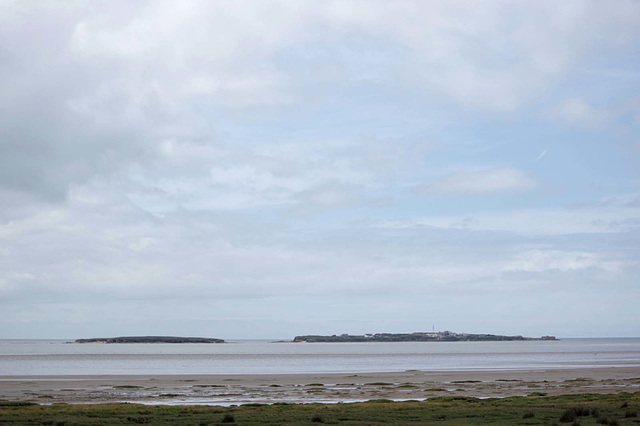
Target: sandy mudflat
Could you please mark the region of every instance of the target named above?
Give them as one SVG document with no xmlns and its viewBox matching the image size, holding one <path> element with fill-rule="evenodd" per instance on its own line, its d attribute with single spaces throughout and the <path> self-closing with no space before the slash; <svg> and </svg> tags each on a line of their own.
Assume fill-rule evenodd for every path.
<svg viewBox="0 0 640 426">
<path fill-rule="evenodd" d="M 299 402 L 349 402 L 376 399 L 423 399 L 438 396 L 500 397 L 526 395 L 537 392 L 549 395 L 585 393 L 640 392 L 640 367 L 610 367 L 606 368 L 580 368 L 525 371 L 466 371 L 444 372 L 410 371 L 395 373 L 321 374 L 251 375 L 180 375 L 132 376 L 0 376 L 0 399 L 44 403 L 84 403 L 129 402 L 159 404 L 200 404 L 223 405 L 251 403 Z"/>
</svg>

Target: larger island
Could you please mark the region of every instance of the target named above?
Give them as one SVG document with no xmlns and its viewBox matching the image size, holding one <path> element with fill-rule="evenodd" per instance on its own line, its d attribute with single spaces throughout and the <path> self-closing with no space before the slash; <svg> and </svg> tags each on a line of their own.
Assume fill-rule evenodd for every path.
<svg viewBox="0 0 640 426">
<path fill-rule="evenodd" d="M 77 339 L 76 338 L 75 343 L 225 343 L 225 340 L 214 338 L 192 337 L 160 336 L 130 336 L 126 337 L 97 338 Z"/>
<path fill-rule="evenodd" d="M 441 332 L 433 332 L 395 333 L 382 333 L 358 335 L 352 335 L 346 334 L 326 336 L 320 335 L 308 335 L 296 336 L 293 341 L 296 342 L 306 342 L 310 343 L 319 342 L 442 342 L 465 341 L 520 341 L 543 340 L 557 340 L 555 336 L 544 336 L 537 338 L 520 336 L 520 335 L 511 336 L 488 334 L 480 334 L 458 333 L 447 331 Z"/>
</svg>

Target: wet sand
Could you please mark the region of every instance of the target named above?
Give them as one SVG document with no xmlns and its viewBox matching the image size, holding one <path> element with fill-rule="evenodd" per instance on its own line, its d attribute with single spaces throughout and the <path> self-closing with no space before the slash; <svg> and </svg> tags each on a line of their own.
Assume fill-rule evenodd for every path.
<svg viewBox="0 0 640 426">
<path fill-rule="evenodd" d="M 589 393 L 640 392 L 640 367 L 608 367 L 604 368 L 578 368 L 523 371 L 452 371 L 448 372 L 408 371 L 395 373 L 321 374 L 238 375 L 72 376 L 0 376 L 0 400 L 29 401 L 43 404 L 128 402 L 150 404 L 194 404 L 227 405 L 253 403 L 312 403 L 316 402 L 331 403 L 364 401 L 373 399 L 420 400 L 438 396 L 469 396 L 485 398 L 490 397 L 524 396 L 539 393 L 551 395 Z"/>
</svg>

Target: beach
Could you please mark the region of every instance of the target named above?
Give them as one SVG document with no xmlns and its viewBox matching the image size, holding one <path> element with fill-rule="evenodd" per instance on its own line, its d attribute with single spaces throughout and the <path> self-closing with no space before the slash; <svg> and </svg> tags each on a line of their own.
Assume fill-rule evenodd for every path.
<svg viewBox="0 0 640 426">
<path fill-rule="evenodd" d="M 89 404 L 123 402 L 159 405 L 216 405 L 225 406 L 255 403 L 265 404 L 282 403 L 341 403 L 385 399 L 400 401 L 407 400 L 422 400 L 442 396 L 465 396 L 483 398 L 498 398 L 534 395 L 602 394 L 640 391 L 640 367 L 619 366 L 598 368 L 563 368 L 531 370 L 425 371 L 411 370 L 402 372 L 313 374 L 151 375 L 99 375 L 1 376 L 0 381 L 0 400 L 34 402 L 40 404 Z"/>
</svg>

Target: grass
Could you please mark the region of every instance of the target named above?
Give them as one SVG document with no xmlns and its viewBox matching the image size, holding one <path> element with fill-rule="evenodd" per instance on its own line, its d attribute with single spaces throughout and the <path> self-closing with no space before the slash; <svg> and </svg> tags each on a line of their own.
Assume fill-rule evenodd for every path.
<svg viewBox="0 0 640 426">
<path fill-rule="evenodd" d="M 314 423 L 351 425 L 426 424 L 436 423 L 446 425 L 536 425 L 569 424 L 594 425 L 638 425 L 638 418 L 629 416 L 640 407 L 640 392 L 605 395 L 588 394 L 541 397 L 514 397 L 499 399 L 481 399 L 469 397 L 437 397 L 424 402 L 394 402 L 387 400 L 373 400 L 365 403 L 343 404 L 277 404 L 271 405 L 253 404 L 234 407 L 194 406 L 146 406 L 133 404 L 59 405 L 44 406 L 0 401 L 0 424 L 19 425 L 47 424 L 52 425 L 96 425 L 100 424 L 119 425 L 145 424 L 164 425 L 212 425 L 226 423 L 241 425 L 264 424 L 308 425 Z"/>
</svg>

